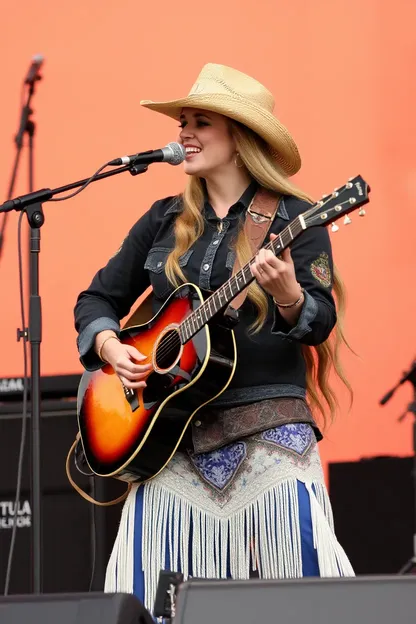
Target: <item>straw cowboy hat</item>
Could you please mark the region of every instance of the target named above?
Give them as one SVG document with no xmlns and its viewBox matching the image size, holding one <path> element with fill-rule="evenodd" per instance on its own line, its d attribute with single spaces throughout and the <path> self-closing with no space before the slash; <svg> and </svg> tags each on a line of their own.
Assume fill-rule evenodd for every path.
<svg viewBox="0 0 416 624">
<path fill-rule="evenodd" d="M 289 176 L 294 174 L 300 169 L 301 161 L 297 146 L 288 131 L 273 114 L 274 104 L 274 99 L 271 93 L 258 81 L 239 71 L 223 65 L 209 63 L 204 66 L 187 97 L 169 101 L 157 102 L 146 100 L 141 101 L 141 105 L 179 120 L 182 109 L 186 107 L 209 110 L 221 114 L 239 122 L 251 129 L 266 141 L 276 159 L 285 173 Z"/>
</svg>

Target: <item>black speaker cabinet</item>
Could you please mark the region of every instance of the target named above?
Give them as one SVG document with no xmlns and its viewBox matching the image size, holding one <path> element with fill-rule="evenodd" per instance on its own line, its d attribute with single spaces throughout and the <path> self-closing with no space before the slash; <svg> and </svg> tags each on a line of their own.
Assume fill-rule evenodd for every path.
<svg viewBox="0 0 416 624">
<path fill-rule="evenodd" d="M 413 554 L 413 532 L 416 525 L 413 480 L 413 459 L 409 457 L 377 457 L 354 462 L 343 462 L 329 464 L 329 488 L 337 536 L 346 551 L 357 574 L 396 574 Z"/>
<path fill-rule="evenodd" d="M 408 577 L 370 577 L 339 579 L 306 579 L 275 581 L 254 580 L 244 581 L 198 581 L 194 579 L 183 584 L 178 593 L 174 624 L 256 624 L 262 622 L 272 622 L 276 624 L 359 624 L 413 624 L 416 620 L 416 577 Z"/>
<path fill-rule="evenodd" d="M 131 595 L 121 594 L 112 594 L 90 593 L 88 594 L 20 596 L 8 598 L 0 598 L 0 624 L 7 624 L 141 624 L 154 624 L 153 620 L 137 598 Z"/>
<path fill-rule="evenodd" d="M 43 593 L 89 591 L 93 568 L 95 568 L 92 589 L 103 590 L 105 569 L 116 533 L 121 511 L 121 504 L 107 508 L 99 508 L 87 502 L 76 493 L 68 481 L 65 470 L 66 456 L 77 432 L 76 414 L 74 401 L 58 401 L 42 407 L 41 420 L 41 491 L 42 525 Z M 22 421 L 20 411 L 16 405 L 0 406 L 0 594 L 3 590 L 13 522 L 17 522 L 17 534 L 9 594 L 31 594 L 31 535 L 30 472 L 30 417 L 28 418 L 22 489 L 18 509 L 14 509 L 18 459 Z M 124 491 L 127 485 L 113 480 L 83 476 L 75 468 L 72 472 L 76 481 L 90 494 L 95 493 L 99 500 L 114 499 Z"/>
</svg>

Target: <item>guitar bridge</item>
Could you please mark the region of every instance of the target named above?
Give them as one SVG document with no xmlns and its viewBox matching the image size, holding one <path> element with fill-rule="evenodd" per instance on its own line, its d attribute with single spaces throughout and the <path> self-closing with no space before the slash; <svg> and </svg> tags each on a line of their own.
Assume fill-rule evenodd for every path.
<svg viewBox="0 0 416 624">
<path fill-rule="evenodd" d="M 132 410 L 133 411 L 134 411 L 139 408 L 139 401 L 136 392 L 132 389 L 127 388 L 124 384 L 122 384 L 124 393 L 126 398 L 129 403 Z"/>
</svg>

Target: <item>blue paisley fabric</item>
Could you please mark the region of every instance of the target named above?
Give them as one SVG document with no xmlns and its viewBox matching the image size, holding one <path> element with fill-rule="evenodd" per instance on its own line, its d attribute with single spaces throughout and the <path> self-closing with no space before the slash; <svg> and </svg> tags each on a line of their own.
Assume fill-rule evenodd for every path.
<svg viewBox="0 0 416 624">
<path fill-rule="evenodd" d="M 237 474 L 247 456 L 247 442 L 239 441 L 210 452 L 190 456 L 190 460 L 202 479 L 214 489 L 222 492 L 232 481 Z M 266 431 L 258 435 L 264 442 L 274 445 L 301 457 L 305 456 L 315 439 L 313 431 L 310 425 L 301 423 L 283 425 Z"/>
</svg>

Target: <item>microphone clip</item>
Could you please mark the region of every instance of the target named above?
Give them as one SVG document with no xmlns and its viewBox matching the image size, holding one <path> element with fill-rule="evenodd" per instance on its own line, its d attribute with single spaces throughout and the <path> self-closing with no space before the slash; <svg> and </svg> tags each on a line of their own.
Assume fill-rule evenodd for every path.
<svg viewBox="0 0 416 624">
<path fill-rule="evenodd" d="M 146 172 L 148 169 L 148 165 L 144 164 L 131 164 L 133 165 L 129 167 L 129 173 L 133 176 Z"/>
</svg>

